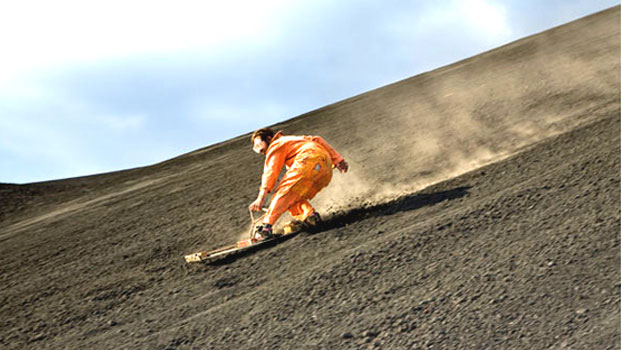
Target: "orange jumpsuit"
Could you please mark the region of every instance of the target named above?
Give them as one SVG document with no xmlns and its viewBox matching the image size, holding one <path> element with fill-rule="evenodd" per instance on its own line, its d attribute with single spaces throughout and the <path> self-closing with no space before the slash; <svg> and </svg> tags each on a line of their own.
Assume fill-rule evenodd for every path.
<svg viewBox="0 0 622 350">
<path fill-rule="evenodd" d="M 283 136 L 281 132 L 276 132 L 266 152 L 266 157 L 260 190 L 270 193 L 274 187 L 284 164 L 287 170 L 277 188 L 263 221 L 264 223 L 273 225 L 282 214 L 288 210 L 294 219 L 302 221 L 312 214 L 314 210 L 309 201 L 322 189 L 329 184 L 332 178 L 332 167 L 342 161 L 343 157 L 336 151 L 322 138 L 318 136 Z"/>
</svg>

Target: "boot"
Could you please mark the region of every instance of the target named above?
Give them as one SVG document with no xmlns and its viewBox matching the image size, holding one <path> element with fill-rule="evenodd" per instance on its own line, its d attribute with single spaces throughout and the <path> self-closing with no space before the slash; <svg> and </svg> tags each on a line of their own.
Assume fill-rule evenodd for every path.
<svg viewBox="0 0 622 350">
<path fill-rule="evenodd" d="M 268 224 L 262 224 L 264 225 L 260 225 L 256 226 L 253 236 L 254 239 L 258 240 L 262 240 L 270 238 L 274 237 L 273 236 L 273 234 L 272 225 Z"/>
<path fill-rule="evenodd" d="M 303 226 L 302 222 L 298 220 L 292 220 L 282 228 L 285 235 L 289 234 L 296 233 L 302 230 Z"/>
<path fill-rule="evenodd" d="M 305 219 L 303 223 L 305 228 L 315 227 L 321 223 L 321 218 L 319 214 L 320 213 L 314 212 Z"/>
</svg>

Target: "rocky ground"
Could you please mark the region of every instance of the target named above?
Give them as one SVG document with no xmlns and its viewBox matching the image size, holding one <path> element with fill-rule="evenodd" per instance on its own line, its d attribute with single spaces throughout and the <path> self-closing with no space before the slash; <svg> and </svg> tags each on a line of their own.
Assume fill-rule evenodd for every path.
<svg viewBox="0 0 622 350">
<path fill-rule="evenodd" d="M 304 232 L 280 244 L 207 264 L 185 265 L 183 255 L 198 249 L 214 248 L 233 241 L 248 228 L 247 206 L 255 197 L 263 160 L 252 152 L 246 135 L 148 167 L 88 177 L 21 185 L 0 184 L 0 344 L 3 349 L 160 349 L 329 348 L 616 349 L 620 346 L 620 14 L 617 7 L 472 58 L 314 111 L 276 126 L 289 133 L 321 134 L 351 161 L 352 173 L 335 175 L 334 183 L 315 201 L 327 220 L 314 232 Z"/>
</svg>

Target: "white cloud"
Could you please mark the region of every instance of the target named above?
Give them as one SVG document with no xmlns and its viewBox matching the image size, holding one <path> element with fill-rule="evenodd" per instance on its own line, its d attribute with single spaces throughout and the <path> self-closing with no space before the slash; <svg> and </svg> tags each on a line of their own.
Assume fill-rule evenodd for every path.
<svg viewBox="0 0 622 350">
<path fill-rule="evenodd" d="M 455 14 L 462 17 L 469 27 L 475 30 L 479 36 L 493 40 L 504 39 L 509 38 L 512 33 L 507 17 L 505 7 L 492 1 L 479 0 L 458 1 Z"/>
<path fill-rule="evenodd" d="M 429 6 L 421 8 L 416 8 L 396 16 L 388 26 L 388 30 L 395 35 L 416 36 L 430 38 L 439 33 L 453 33 L 453 39 L 457 40 L 462 35 L 466 34 L 483 40 L 490 41 L 501 39 L 509 39 L 512 33 L 507 16 L 505 7 L 500 4 L 490 0 L 455 0 L 445 3 L 440 3 L 436 6 Z"/>
<path fill-rule="evenodd" d="M 482 52 L 504 44 L 514 39 L 511 22 L 505 6 L 493 0 L 454 0 L 424 4 L 420 7 L 414 7 L 395 16 L 385 26 L 388 37 L 398 39 L 400 43 L 393 48 L 392 57 L 407 63 L 414 73 L 430 70 Z"/>
<path fill-rule="evenodd" d="M 184 50 L 213 50 L 245 42 L 256 44 L 277 35 L 273 23 L 289 9 L 286 0 L 269 0 L 259 1 L 235 0 L 212 2 L 187 0 L 175 1 L 150 1 L 144 0 L 132 1 L 112 0 L 104 2 L 95 2 L 74 0 L 40 1 L 4 1 L 0 6 L 0 41 L 3 53 L 0 59 L 0 84 L 26 70 L 76 62 L 128 56 L 144 53 L 165 52 Z"/>
<path fill-rule="evenodd" d="M 147 120 L 147 116 L 143 114 L 121 114 L 117 115 L 96 115 L 93 117 L 93 121 L 100 126 L 113 130 L 118 131 L 125 131 L 131 129 L 138 129 L 144 126 Z"/>
<path fill-rule="evenodd" d="M 143 114 L 102 114 L 97 108 L 71 98 L 52 93 L 45 89 L 29 89 L 21 85 L 19 97 L 7 98 L 0 97 L 0 171 L 4 172 L 0 181 L 24 182 L 89 174 L 106 171 L 112 167 L 105 159 L 112 158 L 128 167 L 135 164 L 135 160 L 127 160 L 124 154 L 137 151 L 127 149 L 128 142 L 118 142 L 119 139 L 140 138 L 148 117 Z M 11 160 L 18 160 L 22 169 L 5 169 Z M 143 161 L 152 159 L 143 156 Z M 118 153 L 122 149 L 127 152 Z"/>
<path fill-rule="evenodd" d="M 223 131 L 222 135 L 227 137 L 213 141 L 221 141 L 234 135 L 238 135 L 253 129 L 269 125 L 284 120 L 293 116 L 295 112 L 287 109 L 292 107 L 273 101 L 256 102 L 251 105 L 242 103 L 238 104 L 230 104 L 204 101 L 191 104 L 188 113 L 189 121 L 195 124 L 201 128 L 207 129 L 217 127 Z"/>
<path fill-rule="evenodd" d="M 19 118 L 19 122 L 5 118 L 0 118 L 0 150 L 4 153 L 8 153 L 20 158 L 27 159 L 35 158 L 53 160 L 57 163 L 65 165 L 82 163 L 79 154 L 80 147 L 76 147 L 75 139 L 71 137 L 67 137 L 67 131 L 56 126 L 65 124 L 61 121 L 57 124 L 51 120 L 47 120 L 43 121 L 36 118 Z"/>
<path fill-rule="evenodd" d="M 29 182 L 91 174 L 143 165 L 163 160 L 176 154 L 166 142 L 158 142 L 148 137 L 145 128 L 148 116 L 139 114 L 97 114 L 91 106 L 73 108 L 67 104 L 71 101 L 54 101 L 29 109 L 23 109 L 13 114 L 0 107 L 0 182 Z M 50 114 L 45 114 L 48 108 L 55 109 Z"/>
</svg>

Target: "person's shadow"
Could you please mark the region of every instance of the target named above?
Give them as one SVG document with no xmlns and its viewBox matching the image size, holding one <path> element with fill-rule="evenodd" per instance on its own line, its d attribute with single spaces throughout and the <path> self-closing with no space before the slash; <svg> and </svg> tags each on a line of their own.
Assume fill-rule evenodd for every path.
<svg viewBox="0 0 622 350">
<path fill-rule="evenodd" d="M 335 213 L 321 222 L 321 224 L 307 232 L 314 234 L 329 230 L 346 226 L 366 218 L 392 215 L 401 212 L 409 211 L 436 204 L 446 200 L 451 200 L 460 198 L 466 196 L 471 186 L 464 186 L 449 190 L 431 193 L 418 193 L 402 196 L 388 202 L 361 207 Z"/>
<path fill-rule="evenodd" d="M 464 186 L 449 190 L 431 193 L 418 193 L 406 195 L 387 202 L 337 212 L 328 217 L 317 226 L 303 231 L 309 234 L 319 234 L 326 231 L 346 226 L 366 218 L 392 215 L 401 212 L 409 211 L 436 204 L 446 200 L 453 200 L 466 196 L 471 186 Z M 219 259 L 207 262 L 206 263 L 210 265 L 225 265 L 233 262 L 245 256 L 251 255 L 259 250 L 266 249 L 291 238 L 296 235 L 292 235 L 280 238 L 237 253 L 225 256 Z"/>
</svg>

